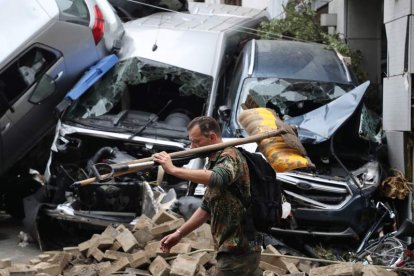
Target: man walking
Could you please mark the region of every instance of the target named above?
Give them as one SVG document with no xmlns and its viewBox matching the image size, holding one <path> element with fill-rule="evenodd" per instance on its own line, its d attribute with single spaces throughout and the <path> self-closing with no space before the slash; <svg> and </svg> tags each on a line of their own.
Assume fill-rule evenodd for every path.
<svg viewBox="0 0 414 276">
<path fill-rule="evenodd" d="M 165 152 L 158 153 L 153 156 L 153 160 L 161 165 L 166 173 L 186 180 L 205 185 L 206 189 L 202 203 L 189 220 L 173 233 L 166 236 L 161 240 L 161 249 L 165 252 L 169 252 L 170 248 L 175 245 L 186 235 L 206 222 L 210 220 L 212 234 L 217 252 L 217 263 L 215 275 L 254 275 L 260 260 L 260 248 L 256 246 L 251 246 L 247 240 L 243 223 L 246 210 L 241 202 L 250 201 L 250 189 L 249 170 L 245 159 L 235 147 L 227 147 L 210 155 L 206 168 L 195 170 L 174 166 L 169 155 Z M 192 148 L 222 143 L 220 127 L 216 120 L 211 117 L 204 116 L 193 119 L 187 128 Z M 234 189 L 239 189 L 238 195 L 233 194 Z M 239 196 L 243 197 L 242 201 Z"/>
</svg>

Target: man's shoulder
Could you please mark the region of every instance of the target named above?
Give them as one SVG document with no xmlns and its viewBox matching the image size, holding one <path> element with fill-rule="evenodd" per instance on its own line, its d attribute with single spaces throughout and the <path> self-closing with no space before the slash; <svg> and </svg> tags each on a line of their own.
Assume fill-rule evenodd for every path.
<svg viewBox="0 0 414 276">
<path fill-rule="evenodd" d="M 228 147 L 224 148 L 224 149 L 221 155 L 224 156 L 229 156 L 235 158 L 236 158 L 241 155 L 239 151 L 238 151 L 236 147 L 230 146 L 232 147 Z"/>
</svg>

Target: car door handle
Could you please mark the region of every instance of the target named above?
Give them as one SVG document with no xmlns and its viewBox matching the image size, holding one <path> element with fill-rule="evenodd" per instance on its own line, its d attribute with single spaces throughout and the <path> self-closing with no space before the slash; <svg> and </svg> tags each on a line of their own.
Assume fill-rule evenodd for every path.
<svg viewBox="0 0 414 276">
<path fill-rule="evenodd" d="M 63 71 L 60 71 L 53 79 L 55 82 L 59 80 L 63 74 Z"/>
</svg>

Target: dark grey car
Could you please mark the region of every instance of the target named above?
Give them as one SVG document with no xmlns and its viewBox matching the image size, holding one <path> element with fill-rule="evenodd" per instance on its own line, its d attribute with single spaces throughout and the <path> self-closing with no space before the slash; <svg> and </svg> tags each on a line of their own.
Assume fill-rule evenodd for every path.
<svg viewBox="0 0 414 276">
<path fill-rule="evenodd" d="M 48 158 L 51 139 L 53 128 L 57 121 L 53 111 L 66 93 L 86 69 L 105 56 L 119 48 L 119 41 L 123 37 L 124 29 L 121 21 L 107 0 L 19 0 L 19 1 L 1 1 L 0 17 L 6 24 L 0 25 L 0 105 L 0 208 L 4 197 L 7 210 L 14 215 L 18 213 L 19 199 L 30 192 L 30 186 L 25 179 L 31 167 L 38 170 L 43 169 Z"/>
<path fill-rule="evenodd" d="M 364 96 L 370 82 L 357 86 L 355 79 L 340 55 L 328 46 L 319 44 L 279 40 L 251 40 L 245 47 L 238 60 L 226 104 L 220 108 L 224 137 L 238 137 L 248 135 L 237 119 L 242 109 L 259 107 L 273 109 L 285 123 L 295 125 L 298 130 L 298 135 L 310 158 L 315 165 L 315 169 L 300 169 L 277 173 L 277 179 L 285 199 L 291 208 L 287 212 L 288 216 L 281 224 L 271 228 L 271 232 L 278 237 L 286 236 L 298 238 L 304 236 L 311 237 L 315 241 L 319 238 L 343 238 L 351 240 L 367 231 L 376 210 L 369 202 L 377 200 L 375 192 L 382 180 L 384 169 L 381 135 L 381 120 L 364 105 Z"/>
</svg>

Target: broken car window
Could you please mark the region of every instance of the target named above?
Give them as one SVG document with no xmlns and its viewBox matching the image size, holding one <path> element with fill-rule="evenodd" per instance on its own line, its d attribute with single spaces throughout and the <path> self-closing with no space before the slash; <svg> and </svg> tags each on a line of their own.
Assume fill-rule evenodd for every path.
<svg viewBox="0 0 414 276">
<path fill-rule="evenodd" d="M 72 109 L 67 113 L 67 118 L 78 120 L 78 119 L 95 118 L 118 113 L 125 110 L 146 112 L 156 114 L 163 120 L 170 113 L 178 110 L 191 118 L 202 114 L 203 108 L 212 85 L 212 77 L 180 68 L 161 63 L 134 57 L 121 62 L 113 68 L 99 81 L 92 86 Z M 170 100 L 171 102 L 168 109 L 162 114 L 157 114 Z"/>
<path fill-rule="evenodd" d="M 270 108 L 276 111 L 280 117 L 284 119 L 304 114 L 336 99 L 352 89 L 352 85 L 343 85 L 334 83 L 296 80 L 273 78 L 247 78 L 243 84 L 240 100 L 244 104 Z"/>
</svg>

